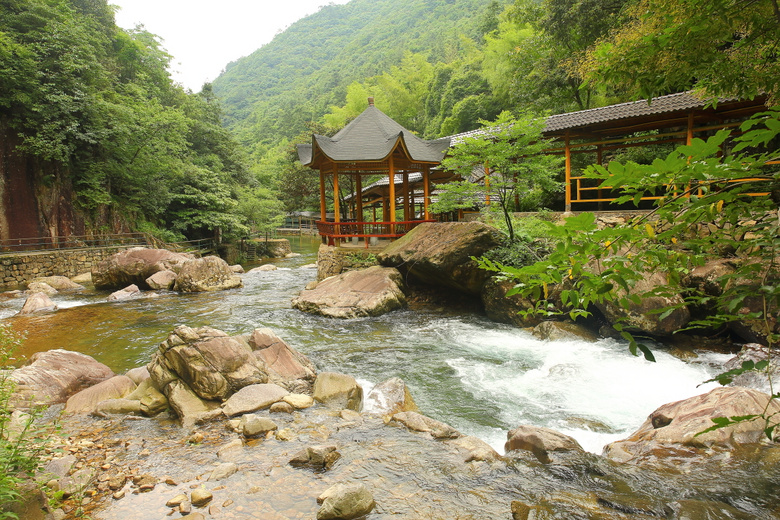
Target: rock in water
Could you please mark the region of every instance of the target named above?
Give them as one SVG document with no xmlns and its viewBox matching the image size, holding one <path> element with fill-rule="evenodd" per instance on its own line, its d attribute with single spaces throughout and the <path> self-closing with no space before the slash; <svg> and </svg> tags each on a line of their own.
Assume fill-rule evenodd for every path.
<svg viewBox="0 0 780 520">
<path fill-rule="evenodd" d="M 329 488 L 318 497 L 317 502 L 323 504 L 317 514 L 317 520 L 352 520 L 366 515 L 372 511 L 375 506 L 375 502 L 372 495 L 365 485 L 360 483 L 352 484 L 337 484 Z"/>
<path fill-rule="evenodd" d="M 189 260 L 182 265 L 174 286 L 174 290 L 182 292 L 205 292 L 223 290 L 242 287 L 243 283 L 240 277 L 233 272 L 227 262 L 216 256 L 210 256 L 203 258 Z"/>
<path fill-rule="evenodd" d="M 424 284 L 443 286 L 474 295 L 479 295 L 485 282 L 491 275 L 486 271 L 478 268 L 477 263 L 470 258 L 482 256 L 485 252 L 498 246 L 503 242 L 503 235 L 496 229 L 479 222 L 449 222 L 445 223 L 424 223 L 418 226 L 401 238 L 390 244 L 377 256 L 380 263 L 385 266 L 393 266 Z"/>
<path fill-rule="evenodd" d="M 311 289 L 306 289 L 291 302 L 293 307 L 309 313 L 338 318 L 348 318 L 376 316 L 404 307 L 406 300 L 403 290 L 403 280 L 399 271 L 393 268 L 385 268 L 378 266 L 373 266 L 367 269 L 347 272 L 324 280 Z"/>
<path fill-rule="evenodd" d="M 568 451 L 585 452 L 576 440 L 569 436 L 548 428 L 525 425 L 522 425 L 508 432 L 504 451 L 509 452 L 515 450 L 524 450 L 532 452 L 542 463 L 550 463 L 549 453 L 555 451 Z"/>
<path fill-rule="evenodd" d="M 100 402 L 111 399 L 118 399 L 124 397 L 132 392 L 136 388 L 136 384 L 128 377 L 124 375 L 118 375 L 81 391 L 69 398 L 66 404 L 65 411 L 68 413 L 92 413 Z"/>
<path fill-rule="evenodd" d="M 159 271 L 168 270 L 176 271 L 182 263 L 193 258 L 192 255 L 175 253 L 167 250 L 136 247 L 117 253 L 105 261 L 95 264 L 92 269 L 92 280 L 95 287 L 99 289 L 118 289 L 133 284 L 146 288 L 146 279 Z"/>
<path fill-rule="evenodd" d="M 57 306 L 44 292 L 37 292 L 28 297 L 18 315 L 26 315 L 41 312 L 49 312 L 57 310 Z"/>
<path fill-rule="evenodd" d="M 14 408 L 26 408 L 32 405 L 43 404 L 47 405 L 65 402 L 70 396 L 81 390 L 110 378 L 115 375 L 110 368 L 88 356 L 80 353 L 59 349 L 36 353 L 31 357 L 30 364 L 13 371 L 9 378 L 17 385 L 11 402 Z"/>
<path fill-rule="evenodd" d="M 757 390 L 740 387 L 721 387 L 702 395 L 663 405 L 654 411 L 636 432 L 627 439 L 608 444 L 604 450 L 604 455 L 611 459 L 623 462 L 640 458 L 646 455 L 656 457 L 665 450 L 671 453 L 676 448 L 685 451 L 696 449 L 705 450 L 714 446 L 728 449 L 740 444 L 756 443 L 766 438 L 764 430 L 765 424 L 761 419 L 745 421 L 705 433 L 699 434 L 714 425 L 713 418 L 722 417 L 740 417 L 763 414 L 780 416 L 780 402 L 770 399 L 769 395 Z"/>
<path fill-rule="evenodd" d="M 363 394 L 362 388 L 352 376 L 331 372 L 321 372 L 317 377 L 314 386 L 314 399 L 322 403 L 331 408 L 335 408 L 340 409 L 344 408 L 356 411 L 360 411 L 362 406 Z"/>
</svg>

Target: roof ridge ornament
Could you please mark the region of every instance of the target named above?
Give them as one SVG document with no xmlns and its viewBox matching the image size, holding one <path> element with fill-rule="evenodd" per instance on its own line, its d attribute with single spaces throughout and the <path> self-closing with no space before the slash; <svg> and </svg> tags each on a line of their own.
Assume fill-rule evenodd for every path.
<svg viewBox="0 0 780 520">
<path fill-rule="evenodd" d="M 368 105 L 369 107 L 374 106 L 374 98 L 375 97 L 371 96 L 369 97 L 368 98 Z"/>
</svg>

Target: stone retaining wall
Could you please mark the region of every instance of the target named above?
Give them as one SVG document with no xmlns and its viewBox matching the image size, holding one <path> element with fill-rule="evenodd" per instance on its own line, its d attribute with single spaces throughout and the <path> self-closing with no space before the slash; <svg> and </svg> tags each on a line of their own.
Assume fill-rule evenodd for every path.
<svg viewBox="0 0 780 520">
<path fill-rule="evenodd" d="M 117 252 L 128 248 L 131 246 L 120 246 L 116 247 L 98 248 L 79 250 L 51 251 L 0 255 L 0 287 L 11 287 L 23 285 L 35 278 L 55 275 L 71 277 L 91 271 L 92 265 L 105 259 Z"/>
</svg>

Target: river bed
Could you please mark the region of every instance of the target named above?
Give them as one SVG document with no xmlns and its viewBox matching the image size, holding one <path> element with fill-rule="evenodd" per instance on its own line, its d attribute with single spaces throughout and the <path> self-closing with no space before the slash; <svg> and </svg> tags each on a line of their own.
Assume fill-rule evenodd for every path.
<svg viewBox="0 0 780 520">
<path fill-rule="evenodd" d="M 320 370 L 344 372 L 357 377 L 367 393 L 372 385 L 397 375 L 406 382 L 421 412 L 485 440 L 501 453 L 508 430 L 522 424 L 551 427 L 574 437 L 588 450 L 599 454 L 604 444 L 627 436 L 659 405 L 706 392 L 713 384 L 699 386 L 720 368 L 729 355 L 701 351 L 695 359 L 683 361 L 656 349 L 656 364 L 631 355 L 623 343 L 609 339 L 597 341 L 540 341 L 524 330 L 490 321 L 478 314 L 455 314 L 443 308 L 414 307 L 377 318 L 338 320 L 309 315 L 291 308 L 290 301 L 310 281 L 316 279 L 316 270 L 303 266 L 315 262 L 318 241 L 307 237 L 291 237 L 293 249 L 302 255 L 296 258 L 273 260 L 278 270 L 243 275 L 244 288 L 224 292 L 182 295 L 171 293 L 129 301 L 108 303 L 104 292 L 54 296 L 60 308 L 56 313 L 14 318 L 24 299 L 3 301 L 0 314 L 28 336 L 20 353 L 26 357 L 37 351 L 61 348 L 87 353 L 119 373 L 148 362 L 153 351 L 176 325 L 210 326 L 232 334 L 248 333 L 259 327 L 269 327 L 292 346 L 312 359 Z"/>
</svg>

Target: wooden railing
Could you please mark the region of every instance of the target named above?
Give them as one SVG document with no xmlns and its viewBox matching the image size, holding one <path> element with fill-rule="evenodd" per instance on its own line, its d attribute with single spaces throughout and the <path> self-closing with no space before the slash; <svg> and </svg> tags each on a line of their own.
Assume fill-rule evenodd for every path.
<svg viewBox="0 0 780 520">
<path fill-rule="evenodd" d="M 316 224 L 320 235 L 332 239 L 350 238 L 354 237 L 363 238 L 369 238 L 373 237 L 382 238 L 398 238 L 404 235 L 419 224 L 426 222 L 434 222 L 434 220 L 417 220 L 413 221 L 387 222 L 353 222 L 347 221 L 343 222 L 321 221 L 317 221 Z"/>
</svg>

